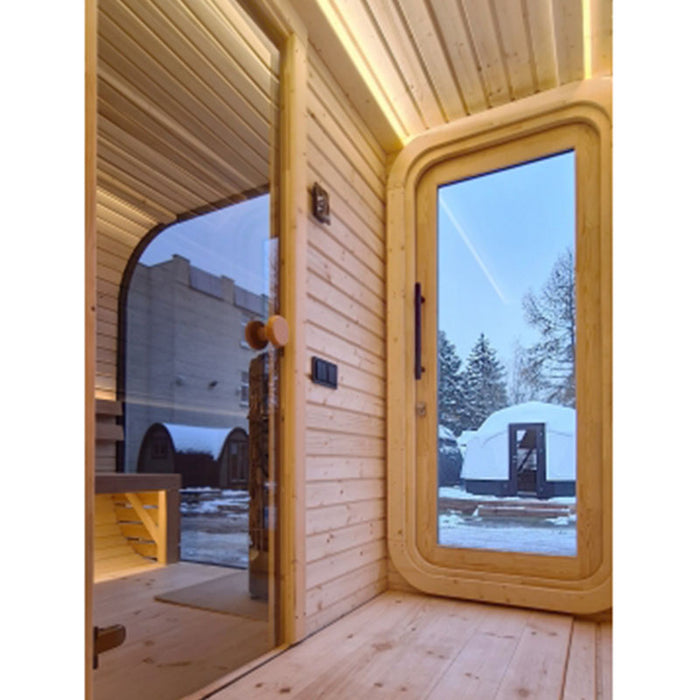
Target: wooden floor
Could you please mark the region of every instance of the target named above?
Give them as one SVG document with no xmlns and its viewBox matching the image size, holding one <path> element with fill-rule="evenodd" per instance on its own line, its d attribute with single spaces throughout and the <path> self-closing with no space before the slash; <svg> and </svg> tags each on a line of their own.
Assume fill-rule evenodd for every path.
<svg viewBox="0 0 700 700">
<path fill-rule="evenodd" d="M 96 583 L 94 590 L 94 624 L 104 627 L 114 624 L 125 624 L 128 637 L 123 645 L 101 655 L 98 670 L 94 672 L 95 700 L 175 700 L 193 692 L 267 652 L 271 648 L 267 622 L 227 614 L 156 601 L 156 595 L 230 574 L 232 570 L 221 567 L 182 562 L 123 577 Z"/>
<path fill-rule="evenodd" d="M 289 698 L 347 700 L 386 698 L 449 700 L 455 698 L 557 700 L 609 700 L 612 696 L 612 624 L 574 620 L 571 616 L 449 600 L 407 593 L 387 592 L 213 695 L 214 700 L 251 700 L 257 698 Z"/>
</svg>

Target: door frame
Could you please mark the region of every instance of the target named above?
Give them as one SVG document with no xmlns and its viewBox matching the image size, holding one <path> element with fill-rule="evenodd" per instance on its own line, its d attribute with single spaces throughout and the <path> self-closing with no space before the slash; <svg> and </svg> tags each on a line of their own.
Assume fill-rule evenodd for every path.
<svg viewBox="0 0 700 700">
<path fill-rule="evenodd" d="M 290 325 L 290 340 L 280 355 L 280 470 L 278 527 L 280 531 L 279 579 L 280 583 L 280 636 L 283 647 L 301 640 L 305 635 L 305 348 L 305 307 L 307 180 L 306 143 L 307 60 L 307 30 L 288 0 L 242 0 L 241 4 L 280 50 L 279 216 L 281 313 Z M 97 232 L 96 217 L 97 155 L 97 0 L 85 0 L 85 402 L 85 682 L 86 698 L 92 698 L 93 618 L 93 545 L 96 423 L 95 419 Z M 230 674 L 221 679 L 222 684 L 232 681 Z"/>
<path fill-rule="evenodd" d="M 433 594 L 572 613 L 592 613 L 607 609 L 612 605 L 612 451 L 611 156 L 611 78 L 599 78 L 572 84 L 448 124 L 416 138 L 399 153 L 389 174 L 387 212 L 387 337 L 388 549 L 395 568 L 414 587 Z M 574 148 L 582 154 L 583 171 L 577 166 L 577 241 L 586 240 L 584 259 L 591 260 L 589 277 L 582 285 L 591 312 L 584 318 L 593 325 L 583 333 L 587 346 L 586 383 L 577 378 L 579 395 L 586 394 L 586 415 L 578 419 L 593 439 L 579 441 L 580 526 L 593 534 L 592 541 L 579 537 L 584 544 L 575 558 L 444 548 L 436 544 L 437 494 L 431 463 L 436 455 L 417 447 L 419 432 L 425 446 L 437 433 L 437 416 L 430 409 L 431 393 L 426 389 L 436 381 L 432 345 L 422 359 L 426 366 L 423 380 L 415 379 L 414 283 L 426 281 L 425 296 L 435 302 L 435 275 L 417 276 L 419 268 L 425 271 L 430 251 L 416 252 L 417 240 L 428 231 L 435 231 L 436 214 L 433 206 L 417 207 L 422 197 L 435 199 L 437 185 Z M 428 313 L 422 324 L 423 339 L 437 337 L 436 320 Z M 464 173 L 465 162 L 473 163 L 474 172 Z M 557 134 L 553 145 L 549 134 Z M 493 167 L 482 167 L 487 159 Z"/>
</svg>

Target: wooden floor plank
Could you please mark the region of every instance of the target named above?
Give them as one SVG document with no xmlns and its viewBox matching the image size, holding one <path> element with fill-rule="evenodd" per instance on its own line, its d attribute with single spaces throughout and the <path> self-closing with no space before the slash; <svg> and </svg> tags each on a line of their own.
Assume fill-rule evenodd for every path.
<svg viewBox="0 0 700 700">
<path fill-rule="evenodd" d="M 588 621 L 574 620 L 569 653 L 569 660 L 567 666 L 563 700 L 586 700 L 596 697 L 596 623 Z"/>
<path fill-rule="evenodd" d="M 573 619 L 568 616 L 534 611 L 530 616 L 495 698 L 499 700 L 526 698 L 541 700 L 558 700 L 561 696 L 566 666 L 569 643 Z"/>
<path fill-rule="evenodd" d="M 465 645 L 443 677 L 438 679 L 427 698 L 431 700 L 460 697 L 488 700 L 496 696 L 506 670 L 514 654 L 529 619 L 529 613 L 523 610 L 502 608 L 497 606 L 483 606 L 483 618 L 474 635 L 466 641 Z"/>
<path fill-rule="evenodd" d="M 282 654 L 271 662 L 215 695 L 216 700 L 240 699 L 255 700 L 281 695 L 291 698 L 306 698 L 315 697 L 307 692 L 307 686 L 344 671 L 355 663 L 355 654 L 360 650 L 390 643 L 395 627 L 408 617 L 414 615 L 421 605 L 421 597 L 401 594 L 383 594 L 365 605 Z"/>
<path fill-rule="evenodd" d="M 599 623 L 597 631 L 596 664 L 596 696 L 597 700 L 611 700 L 612 694 L 612 623 Z"/>
<path fill-rule="evenodd" d="M 283 696 L 300 700 L 320 699 L 353 700 L 400 698 L 404 700 L 450 700 L 457 697 L 490 700 L 522 699 L 547 700 L 610 699 L 611 663 L 610 625 L 575 621 L 571 616 L 431 597 L 427 595 L 388 591 L 269 661 L 212 696 L 215 700 L 260 699 Z"/>
<path fill-rule="evenodd" d="M 161 700 L 174 700 L 195 691 L 265 653 L 271 648 L 267 622 L 156 601 L 155 595 L 231 574 L 229 568 L 182 562 L 137 574 L 95 584 L 93 617 L 96 625 L 104 627 L 114 624 L 125 624 L 126 640 L 123 645 L 101 655 L 98 669 L 94 674 L 95 700 L 121 700 L 125 698 L 157 698 Z"/>
</svg>

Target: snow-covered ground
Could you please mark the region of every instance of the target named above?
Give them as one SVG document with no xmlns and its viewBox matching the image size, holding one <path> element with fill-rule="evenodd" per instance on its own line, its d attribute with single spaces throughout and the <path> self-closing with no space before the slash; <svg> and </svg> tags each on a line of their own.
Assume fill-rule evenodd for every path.
<svg viewBox="0 0 700 700">
<path fill-rule="evenodd" d="M 438 541 L 441 546 L 454 547 L 488 549 L 503 551 L 544 554 L 559 556 L 576 556 L 576 527 L 575 516 L 551 518 L 534 521 L 519 521 L 514 518 L 484 519 L 478 516 L 478 509 L 472 517 L 453 511 L 439 515 L 438 534 Z"/>
<path fill-rule="evenodd" d="M 248 511 L 249 495 L 247 491 L 222 490 L 209 488 L 189 488 L 181 491 L 181 520 L 180 559 L 187 561 L 193 561 L 240 568 L 248 568 Z"/>
<path fill-rule="evenodd" d="M 490 495 L 480 495 L 469 493 L 462 488 L 457 486 L 452 486 L 448 487 L 439 487 L 439 497 L 446 498 L 453 498 L 467 500 L 490 501 L 501 501 L 516 502 L 523 501 L 523 498 L 519 496 L 505 497 Z M 555 497 L 547 499 L 546 503 L 561 505 L 570 505 L 576 503 L 576 496 L 570 497 Z"/>
</svg>

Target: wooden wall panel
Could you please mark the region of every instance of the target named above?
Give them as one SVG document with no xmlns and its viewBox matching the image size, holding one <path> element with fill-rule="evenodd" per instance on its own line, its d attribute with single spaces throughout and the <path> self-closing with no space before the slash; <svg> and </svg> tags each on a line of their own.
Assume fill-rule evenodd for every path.
<svg viewBox="0 0 700 700">
<path fill-rule="evenodd" d="M 384 224 L 386 159 L 384 153 L 351 106 L 313 46 L 309 52 L 309 190 L 316 181 L 330 193 L 331 223 L 324 225 L 309 217 L 307 267 L 307 342 L 309 370 L 311 355 L 338 363 L 339 387 L 335 390 L 309 382 L 307 393 L 307 488 L 306 492 L 307 634 L 355 608 L 386 588 L 385 361 L 385 311 Z"/>
</svg>

